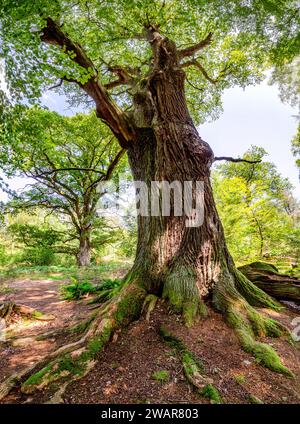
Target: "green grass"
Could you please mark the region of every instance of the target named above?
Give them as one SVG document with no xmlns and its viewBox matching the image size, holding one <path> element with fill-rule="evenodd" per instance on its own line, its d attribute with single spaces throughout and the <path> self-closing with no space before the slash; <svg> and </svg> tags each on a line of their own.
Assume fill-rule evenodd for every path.
<svg viewBox="0 0 300 424">
<path fill-rule="evenodd" d="M 6 283 L 2 283 L 2 285 L 0 282 L 0 295 L 4 295 L 14 293 L 15 291 L 15 289 L 9 287 Z"/>
<path fill-rule="evenodd" d="M 85 279 L 95 282 L 101 278 L 111 278 L 111 274 L 122 269 L 127 270 L 131 267 L 129 262 L 120 260 L 121 261 L 112 261 L 97 265 L 93 265 L 82 269 L 75 266 L 71 266 L 67 267 L 59 265 L 43 266 L 33 266 L 15 265 L 7 267 L 0 267 L 0 282 L 3 281 L 19 278 L 25 278 L 33 280 L 38 279 L 49 279 L 54 281 L 65 280 L 69 279 L 72 276 L 76 276 L 77 279 L 81 281 Z"/>
</svg>

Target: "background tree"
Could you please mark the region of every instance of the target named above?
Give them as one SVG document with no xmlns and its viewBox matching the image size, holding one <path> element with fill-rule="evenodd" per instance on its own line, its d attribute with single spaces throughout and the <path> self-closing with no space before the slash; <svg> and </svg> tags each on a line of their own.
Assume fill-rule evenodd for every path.
<svg viewBox="0 0 300 424">
<path fill-rule="evenodd" d="M 297 133 L 292 141 L 292 151 L 294 155 L 296 158 L 296 163 L 299 168 L 300 168 L 300 125 L 299 123 Z"/>
<path fill-rule="evenodd" d="M 41 109 L 34 108 L 24 110 L 19 116 L 19 120 L 14 129 L 14 134 L 4 140 L 1 149 L 1 155 L 3 170 L 8 176 L 17 175 L 29 177 L 30 181 L 25 190 L 20 194 L 7 188 L 12 199 L 6 208 L 16 211 L 41 208 L 55 214 L 65 221 L 65 230 L 58 231 L 53 228 L 39 229 L 33 226 L 15 224 L 11 229 L 25 244 L 50 243 L 53 250 L 77 255 L 78 266 L 86 266 L 90 264 L 92 247 L 112 241 L 114 234 L 114 229 L 110 229 L 107 221 L 100 217 L 96 213 L 98 201 L 104 193 L 99 190 L 98 184 L 111 178 L 116 167 L 120 166 L 124 151 L 118 147 L 113 137 L 108 134 L 94 114 L 88 115 L 77 115 L 71 118 L 60 116 L 56 113 Z"/>
<path fill-rule="evenodd" d="M 277 263 L 284 263 L 284 258 L 288 259 L 289 264 L 298 262 L 300 253 L 295 242 L 299 235 L 299 206 L 292 195 L 290 182 L 279 174 L 274 164 L 265 161 L 260 163 L 248 164 L 238 164 L 228 163 L 219 165 L 213 173 L 213 185 L 216 202 L 224 226 L 227 243 L 234 258 L 240 265 L 251 261 L 271 259 Z M 262 159 L 266 153 L 262 148 L 253 147 L 242 158 L 247 159 Z"/>
<path fill-rule="evenodd" d="M 220 97 L 223 90 L 234 85 L 244 86 L 262 80 L 264 69 L 270 66 L 275 55 L 286 56 L 284 46 L 298 45 L 299 11 L 294 1 L 263 0 L 246 2 L 235 0 L 224 2 L 219 0 L 205 1 L 117 1 L 104 2 L 79 0 L 75 3 L 67 1 L 48 2 L 23 0 L 16 5 L 4 0 L 1 15 L 1 51 L 5 58 L 8 87 L 14 102 L 20 102 L 24 97 L 33 103 L 52 83 L 67 91 L 73 101 L 93 100 L 97 115 L 112 131 L 122 148 L 126 149 L 134 179 L 143 181 L 149 185 L 151 181 L 204 181 L 204 221 L 202 227 L 186 228 L 186 217 L 139 216 L 137 253 L 133 269 L 126 279 L 125 287 L 94 322 L 87 336 L 107 338 L 114 329 L 139 315 L 147 293 L 162 295 L 178 310 L 182 311 L 188 324 L 197 316 L 206 297 L 212 297 L 214 306 L 227 317 L 228 322 L 235 328 L 244 349 L 260 357 L 261 363 L 279 372 L 288 372 L 271 348 L 255 340 L 255 333 L 278 336 L 282 331 L 276 323 L 260 315 L 252 306 L 280 307 L 268 295 L 258 289 L 237 270 L 226 246 L 222 225 L 217 212 L 210 183 L 210 168 L 214 158 L 211 148 L 198 134 L 195 125 L 209 116 L 215 116 L 221 109 Z M 86 339 L 81 339 L 73 349 L 86 347 Z M 296 49 L 287 49 L 289 62 Z"/>
</svg>

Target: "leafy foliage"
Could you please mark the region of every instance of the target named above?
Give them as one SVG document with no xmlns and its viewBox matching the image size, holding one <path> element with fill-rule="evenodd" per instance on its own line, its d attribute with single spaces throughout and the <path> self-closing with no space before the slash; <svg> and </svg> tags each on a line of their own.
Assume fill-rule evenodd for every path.
<svg viewBox="0 0 300 424">
<path fill-rule="evenodd" d="M 78 300 L 84 296 L 95 292 L 96 289 L 94 285 L 87 281 L 84 281 L 80 282 L 75 278 L 77 277 L 71 277 L 71 279 L 72 283 L 64 285 L 61 286 L 61 291 L 62 295 L 65 300 Z"/>
<path fill-rule="evenodd" d="M 234 85 L 244 86 L 259 81 L 263 76 L 263 70 L 275 62 L 279 64 L 292 61 L 295 56 L 299 54 L 299 9 L 295 0 L 251 0 L 247 1 L 233 0 L 213 0 L 209 1 L 175 0 L 164 1 L 156 0 L 115 0 L 108 2 L 100 2 L 95 0 L 63 1 L 56 0 L 51 2 L 38 0 L 33 3 L 29 0 L 21 0 L 16 3 L 9 0 L 2 0 L 2 8 L 0 13 L 1 27 L 1 44 L 0 57 L 5 57 L 5 69 L 9 90 L 14 101 L 21 102 L 25 99 L 33 103 L 40 97 L 41 93 L 62 78 L 66 80 L 66 84 L 57 88 L 70 95 L 74 102 L 78 101 L 78 89 L 73 87 L 68 81 L 84 84 L 95 71 L 90 67 L 84 68 L 72 61 L 72 53 L 57 49 L 55 45 L 46 45 L 40 42 L 46 20 L 49 16 L 58 22 L 66 33 L 76 42 L 82 42 L 84 48 L 104 84 L 111 82 L 114 78 L 113 69 L 117 66 L 122 66 L 130 69 L 132 77 L 140 81 L 147 75 L 151 61 L 151 50 L 143 31 L 144 26 L 150 23 L 159 27 L 161 33 L 176 41 L 180 48 L 196 43 L 205 38 L 210 31 L 213 35 L 210 48 L 196 55 L 212 80 L 216 79 L 218 83 L 212 83 L 199 70 L 192 66 L 187 69 L 187 82 L 186 91 L 195 120 L 202 121 L 208 116 L 216 117 L 221 109 L 221 94 L 223 90 Z M 116 86 L 112 91 L 115 100 L 123 107 L 131 104 L 133 93 Z M 85 95 L 79 102 L 86 102 Z"/>
<path fill-rule="evenodd" d="M 297 166 L 300 168 L 300 125 L 299 123 L 297 133 L 292 141 L 292 151 L 295 157 L 297 158 L 296 161 Z"/>
<path fill-rule="evenodd" d="M 281 257 L 289 258 L 293 263 L 299 259 L 299 249 L 297 241 L 300 233 L 299 206 L 291 193 L 291 186 L 287 179 L 283 178 L 278 172 L 273 164 L 269 162 L 262 162 L 258 164 L 229 164 L 219 165 L 213 175 L 213 183 L 218 209 L 224 225 L 227 242 L 235 260 L 241 263 L 249 262 L 259 258 L 274 258 L 280 261 Z M 264 156 L 266 152 L 261 148 L 253 147 L 244 155 L 245 159 L 255 160 Z"/>
<path fill-rule="evenodd" d="M 121 284 L 121 280 L 103 280 L 102 284 L 95 285 L 91 283 L 87 280 L 80 281 L 77 277 L 73 276 L 72 275 L 70 284 L 65 284 L 61 286 L 61 294 L 65 300 L 78 300 L 87 295 L 92 294 L 100 294 L 109 290 L 113 291 L 114 290 L 119 288 Z"/>
</svg>

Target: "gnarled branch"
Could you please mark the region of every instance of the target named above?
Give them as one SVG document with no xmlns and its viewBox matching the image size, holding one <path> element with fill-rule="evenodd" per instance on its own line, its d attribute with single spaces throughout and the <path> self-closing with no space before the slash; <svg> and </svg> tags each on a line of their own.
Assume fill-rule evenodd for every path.
<svg viewBox="0 0 300 424">
<path fill-rule="evenodd" d="M 178 53 L 179 59 L 181 59 L 185 57 L 194 55 L 194 54 L 200 50 L 201 50 L 210 44 L 212 40 L 212 36 L 213 36 L 212 32 L 209 32 L 207 36 L 202 40 L 198 43 L 191 46 L 187 48 L 179 50 Z"/>
<path fill-rule="evenodd" d="M 206 79 L 211 83 L 215 85 L 216 84 L 220 81 L 222 77 L 223 77 L 230 72 L 228 72 L 230 65 L 225 65 L 223 69 L 220 71 L 219 75 L 215 78 L 210 77 L 208 73 L 201 63 L 195 59 L 192 59 L 181 64 L 181 67 L 184 68 L 190 66 L 194 66 L 198 68 L 205 78 Z"/>
<path fill-rule="evenodd" d="M 99 80 L 98 72 L 90 58 L 86 54 L 80 44 L 72 41 L 67 34 L 62 31 L 61 28 L 52 18 L 48 17 L 46 21 L 46 25 L 42 31 L 41 40 L 46 43 L 58 46 L 70 55 L 72 61 L 86 70 L 90 78 L 84 83 L 77 81 L 75 82 L 95 101 L 97 116 L 104 121 L 105 121 L 117 138 L 122 147 L 127 147 L 129 142 L 135 138 L 135 132 L 132 124 L 127 115 L 112 101 L 104 87 Z"/>
</svg>

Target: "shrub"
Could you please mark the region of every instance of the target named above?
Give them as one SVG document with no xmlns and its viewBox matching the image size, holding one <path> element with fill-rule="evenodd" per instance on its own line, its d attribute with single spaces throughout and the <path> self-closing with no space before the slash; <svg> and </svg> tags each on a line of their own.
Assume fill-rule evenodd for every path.
<svg viewBox="0 0 300 424">
<path fill-rule="evenodd" d="M 35 265 L 48 266 L 54 263 L 55 261 L 55 256 L 52 250 L 46 247 L 41 247 L 39 248 L 29 248 L 25 249 L 25 250 L 20 258 L 22 262 L 25 262 L 31 265 Z"/>
<path fill-rule="evenodd" d="M 108 292 L 113 295 L 117 291 L 121 285 L 121 280 L 112 280 L 108 279 L 103 281 L 100 285 L 94 285 L 87 280 L 79 281 L 77 277 L 73 276 L 71 278 L 72 283 L 68 284 L 62 285 L 60 290 L 62 295 L 65 300 L 77 300 L 81 299 L 84 295 L 94 294 L 98 293 L 105 292 L 108 298 Z"/>
<path fill-rule="evenodd" d="M 82 298 L 84 296 L 93 293 L 95 293 L 96 287 L 88 281 L 84 280 L 86 281 L 79 282 L 76 277 L 71 277 L 71 279 L 72 283 L 62 285 L 60 289 L 62 295 L 65 300 L 78 300 Z"/>
</svg>

